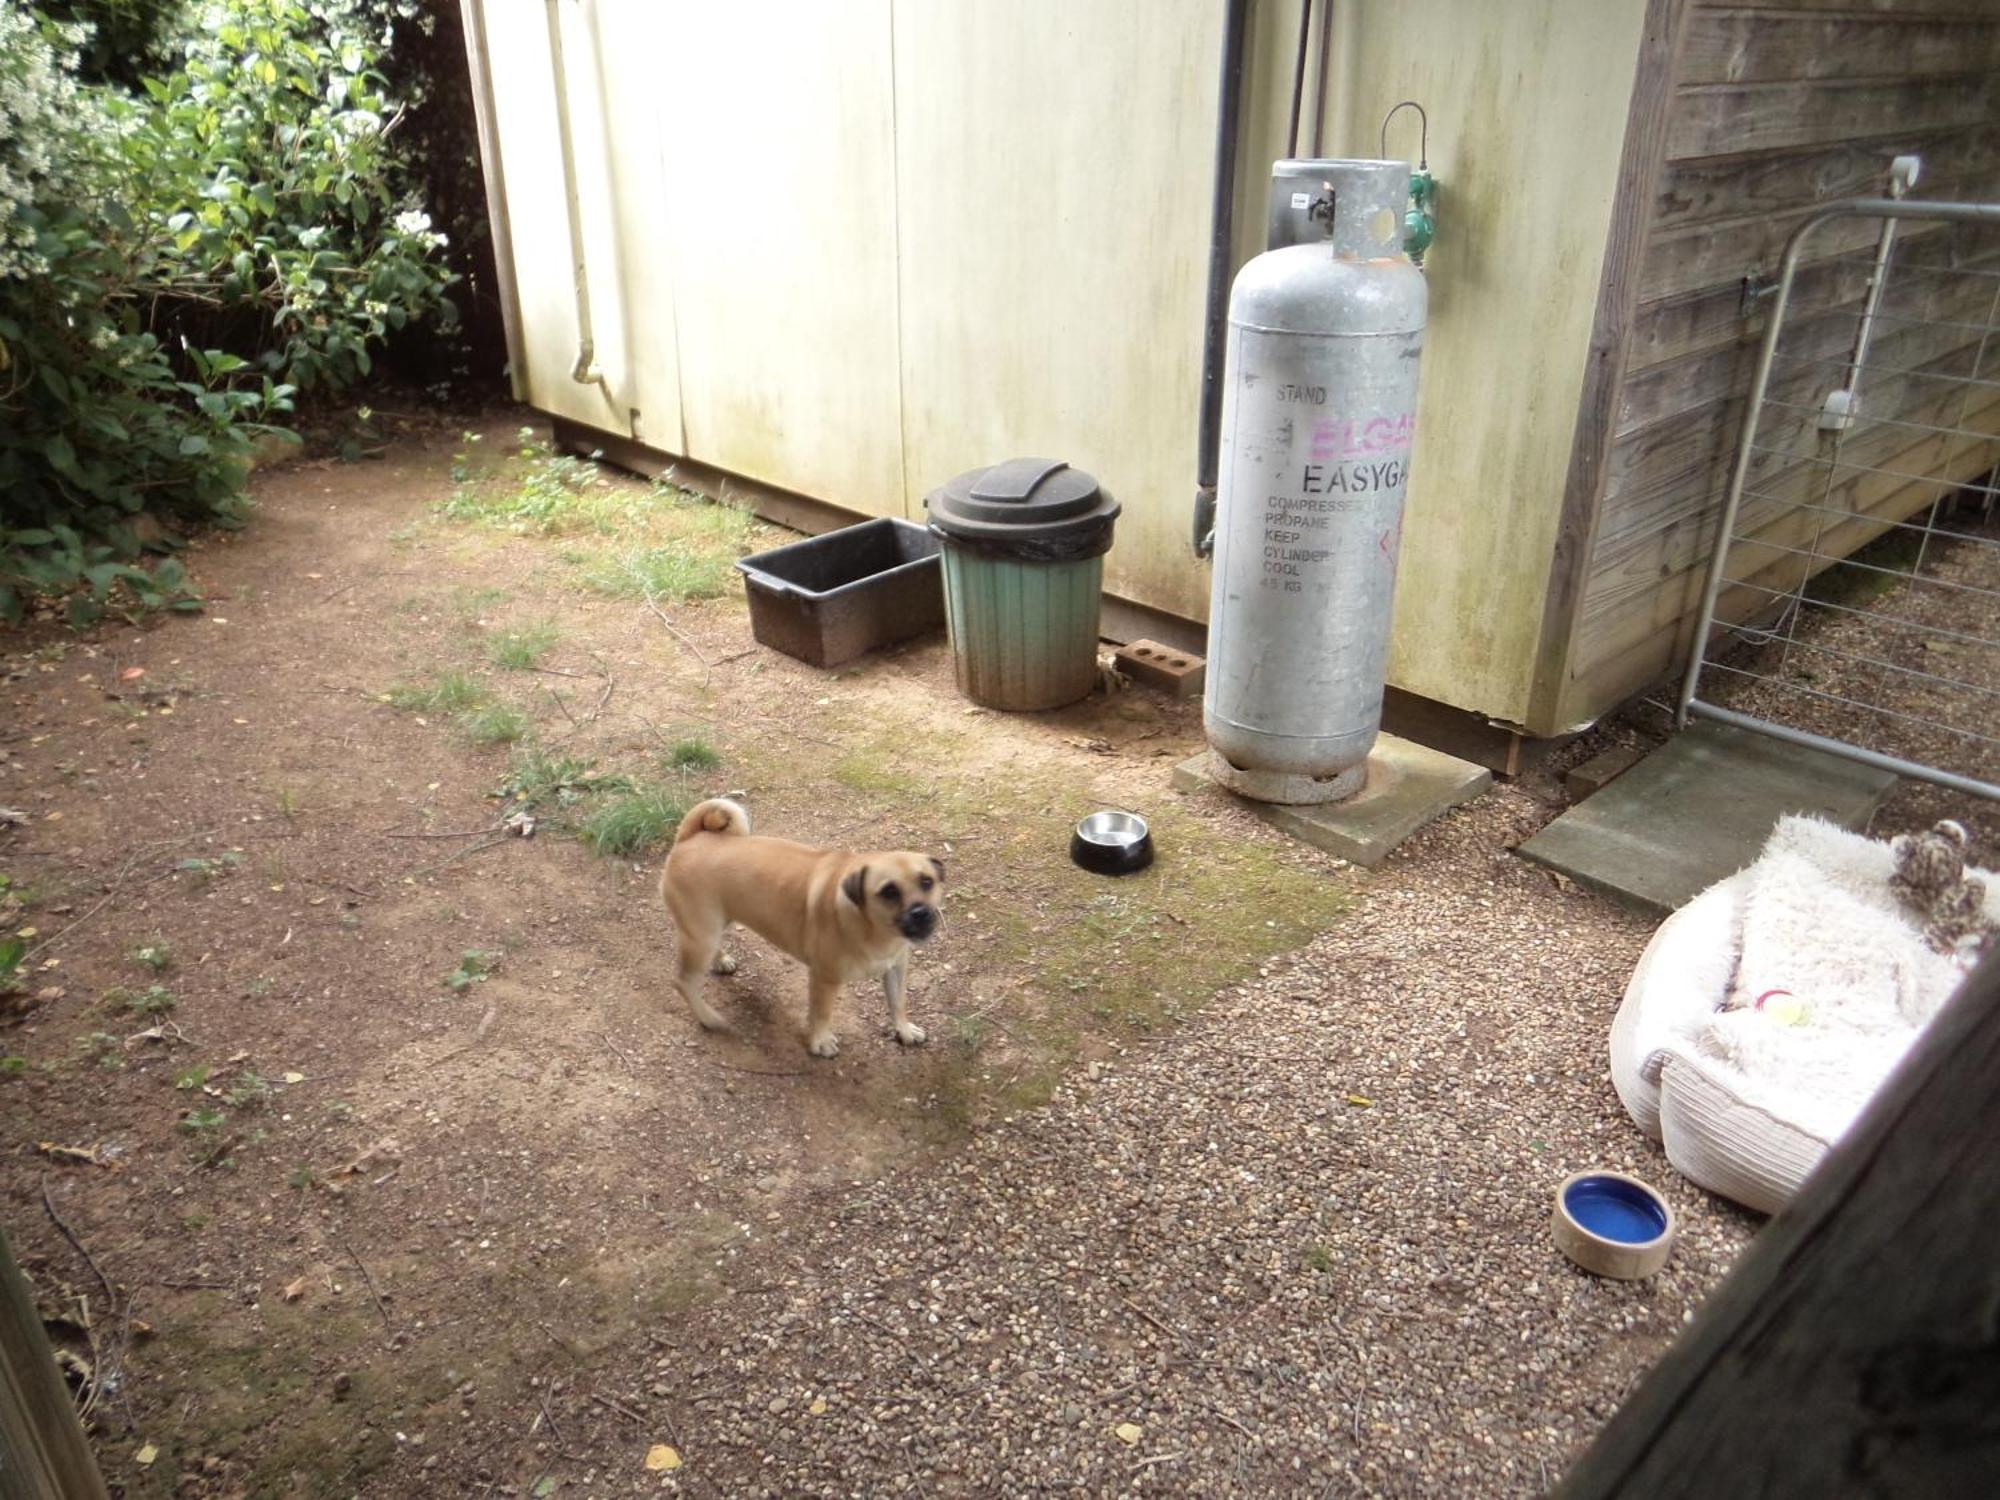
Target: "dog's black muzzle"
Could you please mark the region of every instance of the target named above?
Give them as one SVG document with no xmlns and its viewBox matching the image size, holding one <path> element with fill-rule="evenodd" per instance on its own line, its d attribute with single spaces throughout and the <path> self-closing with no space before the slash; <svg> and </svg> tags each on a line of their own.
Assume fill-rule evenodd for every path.
<svg viewBox="0 0 2000 1500">
<path fill-rule="evenodd" d="M 924 941 L 935 931 L 938 920 L 938 912 L 928 904 L 917 903 L 905 908 L 898 918 L 897 925 L 902 935 L 914 942 Z"/>
</svg>

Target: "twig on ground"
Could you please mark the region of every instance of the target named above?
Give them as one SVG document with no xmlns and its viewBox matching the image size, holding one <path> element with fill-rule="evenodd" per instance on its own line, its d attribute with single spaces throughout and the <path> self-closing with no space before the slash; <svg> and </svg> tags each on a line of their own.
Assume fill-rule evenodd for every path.
<svg viewBox="0 0 2000 1500">
<path fill-rule="evenodd" d="M 676 626 L 659 606 L 653 596 L 648 594 L 645 599 L 646 606 L 656 615 L 671 634 L 682 643 L 701 665 L 704 673 L 703 686 L 707 687 L 712 671 L 712 664 L 690 638 Z"/>
<path fill-rule="evenodd" d="M 509 836 L 503 833 L 484 842 L 467 846 L 444 860 L 418 870 L 404 878 L 414 880 L 433 873 L 469 856 L 509 841 Z"/>
<path fill-rule="evenodd" d="M 330 602 L 350 592 L 359 586 L 361 580 L 356 580 L 323 596 L 318 602 L 322 604 Z"/>
<path fill-rule="evenodd" d="M 382 835 L 389 838 L 427 840 L 438 839 L 473 838 L 501 831 L 504 825 L 498 823 L 471 830 L 454 831 L 422 832 L 386 831 Z"/>
<path fill-rule="evenodd" d="M 726 665 L 750 656 L 757 655 L 761 648 L 757 646 L 751 647 L 716 659 L 713 665 L 718 666 Z"/>
<path fill-rule="evenodd" d="M 632 1058 L 612 1040 L 608 1034 L 602 1031 L 594 1033 L 611 1053 L 630 1071 L 637 1071 Z"/>
<path fill-rule="evenodd" d="M 572 670 L 539 665 L 534 665 L 529 670 L 540 673 L 587 680 L 593 679 L 602 674 L 580 672 Z"/>
<path fill-rule="evenodd" d="M 1212 1404 L 1208 1409 L 1216 1418 L 1245 1436 L 1255 1440 L 1258 1435 L 1241 1422 Z"/>
<path fill-rule="evenodd" d="M 365 1264 L 347 1241 L 342 1237 L 340 1244 L 360 1272 L 382 1319 L 386 1330 L 393 1332 L 394 1325 L 387 1307 L 371 1274 Z"/>
<path fill-rule="evenodd" d="M 604 686 L 600 696 L 578 726 L 588 725 L 596 720 L 610 701 L 616 684 L 613 675 L 607 670 L 603 675 Z"/>
<path fill-rule="evenodd" d="M 432 1066 L 437 1066 L 477 1047 L 485 1040 L 497 1018 L 499 1008 L 497 1004 L 489 1004 L 476 1028 L 473 1037 L 467 1042 L 440 1057 Z"/>
<path fill-rule="evenodd" d="M 552 689 L 544 686 L 542 690 L 553 701 L 569 722 L 573 731 L 582 727 L 571 712 L 566 701 Z"/>
<path fill-rule="evenodd" d="M 45 1175 L 40 1182 L 41 1195 L 47 1215 L 66 1241 L 75 1249 L 88 1266 L 102 1288 L 111 1307 L 114 1311 L 118 1305 L 118 1297 L 110 1281 L 81 1239 L 63 1218 L 56 1208 L 49 1192 L 48 1181 Z"/>
<path fill-rule="evenodd" d="M 135 851 L 122 866 L 102 898 L 78 917 L 22 955 L 18 965 L 23 969 L 33 960 L 52 946 L 66 938 L 105 908 L 119 893 L 140 855 Z"/>
<path fill-rule="evenodd" d="M 735 1072 L 768 1077 L 792 1077 L 805 1076 L 810 1070 L 806 1069 L 790 1070 L 775 1070 L 754 1068 L 730 1063 L 717 1059 L 711 1059 L 714 1066 Z"/>
<path fill-rule="evenodd" d="M 1185 1336 L 1124 1294 L 1120 1293 L 1117 1298 L 1132 1311 L 1161 1332 L 1181 1343 Z"/>
<path fill-rule="evenodd" d="M 623 1416 L 642 1427 L 646 1425 L 645 1419 L 629 1407 L 601 1393 L 593 1392 L 589 1395 L 591 1400 Z"/>
</svg>

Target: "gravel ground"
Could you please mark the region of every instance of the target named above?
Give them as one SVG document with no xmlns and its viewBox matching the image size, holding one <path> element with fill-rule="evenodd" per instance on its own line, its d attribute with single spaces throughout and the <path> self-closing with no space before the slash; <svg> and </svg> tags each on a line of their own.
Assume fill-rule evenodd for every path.
<svg viewBox="0 0 2000 1500">
<path fill-rule="evenodd" d="M 762 1254 L 731 1269 L 734 1292 L 646 1350 L 611 1358 L 626 1403 L 670 1411 L 688 1467 L 664 1478 L 697 1494 L 1019 1493 L 1050 1486 L 1096 1494 L 1518 1496 L 1543 1492 L 1724 1272 L 1758 1221 L 1683 1184 L 1623 1114 L 1607 1078 L 1605 1031 L 1648 926 L 1527 867 L 1507 851 L 1552 811 L 1518 790 L 1500 790 L 1420 836 L 1375 880 L 1354 918 L 1230 993 L 1178 1033 L 1078 1073 L 1044 1110 L 1008 1120 L 959 1151 L 816 1195 Z M 1572 1169 L 1631 1169 L 1663 1187 L 1683 1219 L 1682 1241 L 1667 1271 L 1643 1285 L 1602 1282 L 1573 1269 L 1552 1247 L 1547 1226 L 1554 1188 Z M 606 1441 L 633 1440 L 606 1419 Z"/>
<path fill-rule="evenodd" d="M 1919 559 L 1916 531 L 1897 530 L 1851 565 L 1839 565 L 1823 574 L 1814 596 L 1838 607 L 1806 607 L 1797 645 L 1788 651 L 1778 645 L 1740 651 L 1703 681 L 1717 702 L 1803 729 L 1992 782 L 2000 782 L 2000 647 L 1979 643 L 2000 641 L 2000 515 L 1968 504 L 1936 523 L 1961 540 L 1925 543 Z M 1944 789 L 1906 782 L 1877 819 L 1873 831 L 1880 835 L 1926 826 L 1950 816 L 1969 823 L 1988 861 L 2000 853 L 2000 808 Z M 1868 568 L 1906 571 L 1918 566 L 1914 582 Z M 1852 703 L 1872 705 L 1888 712 L 1857 710 Z"/>
</svg>

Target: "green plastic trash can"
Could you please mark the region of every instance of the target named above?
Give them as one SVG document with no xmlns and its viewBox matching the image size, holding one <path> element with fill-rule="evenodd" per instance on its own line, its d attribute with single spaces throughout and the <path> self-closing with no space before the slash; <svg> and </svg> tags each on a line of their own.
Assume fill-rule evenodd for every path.
<svg viewBox="0 0 2000 1500">
<path fill-rule="evenodd" d="M 1052 709 L 1086 697 L 1096 682 L 1103 562 L 1120 508 L 1089 474 L 1054 459 L 1020 458 L 962 474 L 926 497 L 930 529 L 942 539 L 947 622 L 960 690 L 975 703 L 1011 711 Z"/>
</svg>

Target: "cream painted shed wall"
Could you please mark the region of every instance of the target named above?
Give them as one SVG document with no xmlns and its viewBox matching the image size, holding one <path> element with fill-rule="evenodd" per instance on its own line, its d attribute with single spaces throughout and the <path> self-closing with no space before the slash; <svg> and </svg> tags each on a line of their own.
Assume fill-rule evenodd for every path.
<svg viewBox="0 0 2000 1500">
<path fill-rule="evenodd" d="M 1049 453 L 1090 469 L 1126 504 L 1106 578 L 1113 593 L 1194 620 L 1206 615 L 1208 571 L 1187 546 L 1223 0 L 783 0 L 742 8 L 689 0 L 560 0 L 592 307 L 608 392 L 571 382 L 577 332 L 543 5 L 535 0 L 468 0 L 488 34 L 489 172 L 510 219 L 525 394 L 539 408 L 864 514 L 921 514 L 921 495 L 963 468 L 1021 453 Z M 1397 98 L 1420 97 L 1431 111 L 1430 160 L 1444 188 L 1390 678 L 1401 688 L 1508 721 L 1525 715 L 1645 0 L 1337 0 L 1323 147 L 1328 155 L 1374 155 L 1378 120 Z M 1240 262 L 1261 249 L 1268 164 L 1282 153 L 1300 0 L 1254 0 L 1235 245 Z M 1403 116 L 1389 147 L 1414 157 L 1415 123 Z"/>
</svg>

